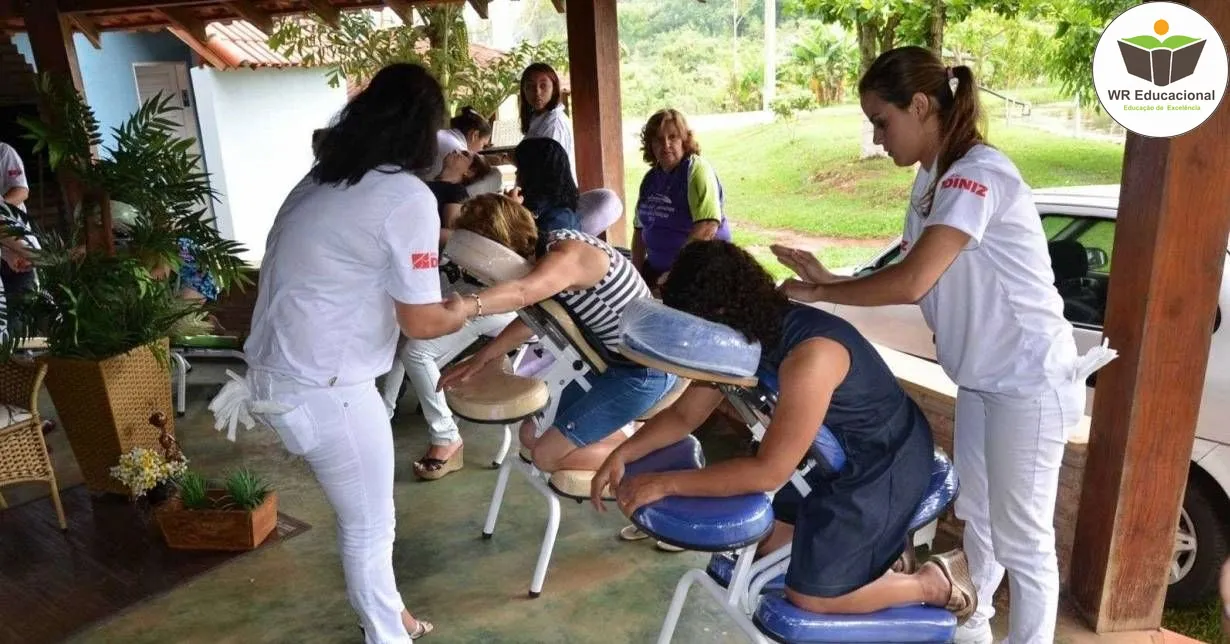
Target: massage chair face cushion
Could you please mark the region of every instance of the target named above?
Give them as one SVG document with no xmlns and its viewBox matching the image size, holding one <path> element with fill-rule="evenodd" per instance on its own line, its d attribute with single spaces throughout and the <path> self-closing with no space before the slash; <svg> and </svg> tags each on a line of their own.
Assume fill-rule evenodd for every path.
<svg viewBox="0 0 1230 644">
<path fill-rule="evenodd" d="M 492 285 L 521 278 L 529 274 L 533 266 L 528 260 L 519 256 L 510 249 L 492 240 L 468 230 L 456 230 L 450 236 L 443 253 L 455 264 L 485 284 Z"/>
</svg>

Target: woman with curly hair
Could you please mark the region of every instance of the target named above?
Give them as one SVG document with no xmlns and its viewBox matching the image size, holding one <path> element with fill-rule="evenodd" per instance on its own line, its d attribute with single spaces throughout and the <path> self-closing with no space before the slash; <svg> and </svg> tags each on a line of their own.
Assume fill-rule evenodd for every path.
<svg viewBox="0 0 1230 644">
<path fill-rule="evenodd" d="M 653 418 L 609 456 L 593 480 L 593 490 L 614 487 L 620 509 L 630 517 L 637 508 L 667 496 L 722 497 L 779 490 L 774 500 L 775 528 L 760 546 L 761 555 L 792 542 L 792 553 L 786 578 L 787 598 L 802 609 L 819 613 L 868 613 L 899 604 L 924 603 L 949 609 L 961 619 L 975 611 L 977 598 L 961 551 L 933 556 L 915 572 L 912 557 L 902 555 L 910 519 L 927 491 L 933 451 L 932 432 L 922 413 L 904 391 L 872 345 L 847 322 L 825 311 L 790 302 L 777 292 L 772 279 L 749 253 L 726 241 L 695 241 L 682 250 L 662 289 L 666 305 L 731 327 L 763 347 L 758 374 L 763 381 L 778 383 L 778 405 L 758 451 L 752 456 L 735 458 L 696 470 L 623 477 L 625 465 L 678 441 L 697 428 L 723 400 L 717 388 L 691 386 L 673 406 Z M 810 449 L 823 423 L 845 450 L 846 462 L 839 471 L 817 466 L 806 475 L 812 491 L 803 498 L 793 486 L 783 487 Z M 595 495 L 593 502 L 602 511 L 601 498 Z"/>
<path fill-rule="evenodd" d="M 652 115 L 642 130 L 641 141 L 643 158 L 650 166 L 641 183 L 636 208 L 632 246 L 633 263 L 652 287 L 667 272 L 684 244 L 694 240 L 720 239 L 729 241 L 731 237 L 729 226 L 723 212 L 723 188 L 712 166 L 700 156 L 700 146 L 682 113 L 674 109 L 663 109 Z"/>
</svg>

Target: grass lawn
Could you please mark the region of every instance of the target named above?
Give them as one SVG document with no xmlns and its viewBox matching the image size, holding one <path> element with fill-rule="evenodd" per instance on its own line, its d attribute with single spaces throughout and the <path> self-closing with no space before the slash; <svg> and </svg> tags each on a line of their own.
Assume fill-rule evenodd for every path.
<svg viewBox="0 0 1230 644">
<path fill-rule="evenodd" d="M 697 132 L 705 156 L 716 168 L 726 193 L 726 212 L 736 231 L 736 241 L 749 247 L 759 257 L 768 258 L 767 245 L 774 239 L 765 231 L 788 231 L 807 236 L 868 240 L 864 244 L 819 247 L 822 259 L 832 266 L 851 265 L 872 257 L 880 243 L 899 235 L 914 174 L 913 168 L 898 168 L 889 159 L 857 160 L 861 133 L 861 113 L 853 106 L 841 106 L 799 115 L 796 120 L 709 133 Z M 992 120 L 989 126 L 989 140 L 1012 158 L 1031 187 L 1046 187 L 1119 182 L 1123 149 L 1121 145 L 1068 138 Z M 645 167 L 635 146 L 625 150 L 627 195 L 631 212 Z M 784 269 L 769 259 L 770 270 L 781 276 Z"/>
<path fill-rule="evenodd" d="M 1181 610 L 1173 609 L 1165 611 L 1163 618 L 1163 627 L 1170 630 L 1203 642 L 1213 643 L 1227 641 L 1222 638 L 1221 627 L 1221 604 L 1220 599 L 1215 597 L 1195 608 Z"/>
</svg>

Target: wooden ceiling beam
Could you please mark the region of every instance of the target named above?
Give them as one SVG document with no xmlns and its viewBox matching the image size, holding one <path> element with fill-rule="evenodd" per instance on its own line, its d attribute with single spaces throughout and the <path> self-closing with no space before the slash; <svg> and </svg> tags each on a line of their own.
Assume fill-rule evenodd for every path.
<svg viewBox="0 0 1230 644">
<path fill-rule="evenodd" d="M 100 50 L 101 48 L 101 32 L 97 24 L 88 16 L 84 14 L 66 14 L 66 17 L 69 22 L 77 31 L 81 32 L 94 48 Z"/>
<path fill-rule="evenodd" d="M 192 34 L 178 27 L 172 26 L 168 26 L 166 29 L 187 45 L 191 49 L 204 61 L 216 69 L 221 70 L 229 69 L 227 63 L 203 41 L 198 39 Z"/>
<path fill-rule="evenodd" d="M 405 25 L 414 25 L 413 4 L 408 0 L 383 0 L 385 6 L 394 11 L 402 20 Z"/>
<path fill-rule="evenodd" d="M 480 17 L 484 19 L 488 19 L 488 8 L 489 0 L 469 0 L 469 3 Z"/>
<path fill-rule="evenodd" d="M 173 28 L 179 29 L 197 40 L 203 45 L 208 39 L 205 27 L 205 23 L 201 20 L 187 8 L 181 8 L 164 7 L 157 10 L 165 17 Z"/>
<path fill-rule="evenodd" d="M 59 10 L 63 13 L 109 11 L 142 10 L 169 8 L 182 8 L 197 5 L 217 4 L 219 0 L 52 0 Z"/>
<path fill-rule="evenodd" d="M 317 15 L 323 21 L 330 26 L 336 28 L 340 27 L 340 10 L 329 2 L 329 0 L 304 0 L 313 13 Z"/>
<path fill-rule="evenodd" d="M 258 7 L 250 0 L 229 0 L 226 4 L 229 8 L 245 20 L 255 26 L 267 35 L 273 34 L 274 26 L 274 22 L 271 15 Z"/>
</svg>

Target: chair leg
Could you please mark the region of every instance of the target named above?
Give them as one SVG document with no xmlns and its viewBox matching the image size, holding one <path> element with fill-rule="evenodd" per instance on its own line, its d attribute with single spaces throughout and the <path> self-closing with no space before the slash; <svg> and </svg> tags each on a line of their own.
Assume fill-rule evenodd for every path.
<svg viewBox="0 0 1230 644">
<path fill-rule="evenodd" d="M 914 532 L 912 536 L 912 544 L 916 547 L 922 545 L 926 545 L 929 550 L 932 546 L 937 532 L 938 520 L 929 523 Z"/>
<path fill-rule="evenodd" d="M 749 617 L 741 611 L 738 605 L 729 601 L 729 592 L 716 583 L 702 569 L 692 569 L 687 571 L 678 583 L 669 609 L 657 642 L 659 644 L 670 644 L 677 626 L 690 588 L 693 584 L 697 584 L 718 601 L 722 609 L 754 644 L 764 644 L 770 641 L 755 626 Z"/>
<path fill-rule="evenodd" d="M 558 497 L 553 494 L 547 497 L 548 505 L 548 520 L 529 592 L 529 597 L 534 598 L 540 596 L 560 524 L 560 506 Z"/>
<path fill-rule="evenodd" d="M 514 466 L 515 459 L 509 458 L 505 458 L 501 464 L 497 477 L 496 485 L 494 490 L 485 524 L 483 530 L 483 539 L 489 539 L 493 535 L 501 504 L 507 485 L 511 468 Z"/>
<path fill-rule="evenodd" d="M 500 448 L 492 463 L 492 468 L 499 468 L 508 454 L 511 443 L 512 435 L 511 426 L 505 425 L 502 443 Z"/>
<path fill-rule="evenodd" d="M 178 352 L 172 351 L 171 355 L 176 367 L 177 374 L 176 391 L 176 415 L 182 417 L 186 412 L 186 392 L 187 360 Z"/>
<path fill-rule="evenodd" d="M 62 505 L 57 483 L 54 478 L 49 482 L 51 494 L 59 525 L 62 532 L 67 532 L 68 528 L 64 511 Z"/>
</svg>

